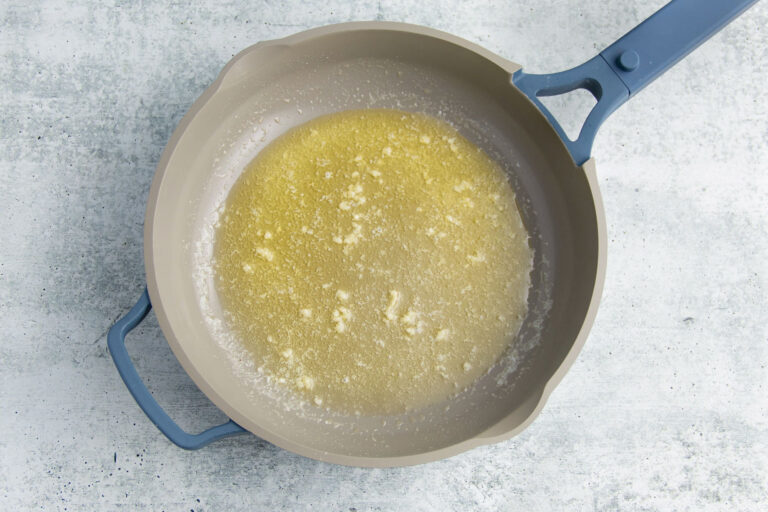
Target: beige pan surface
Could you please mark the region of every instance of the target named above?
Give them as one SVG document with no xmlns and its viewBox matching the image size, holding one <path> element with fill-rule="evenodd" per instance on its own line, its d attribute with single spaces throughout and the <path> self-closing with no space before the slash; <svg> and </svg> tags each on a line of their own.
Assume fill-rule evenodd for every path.
<svg viewBox="0 0 768 512">
<path fill-rule="evenodd" d="M 510 74 L 520 67 L 463 40 L 429 29 L 396 23 L 347 23 L 308 31 L 281 40 L 261 43 L 238 54 L 182 120 L 160 161 L 150 194 L 145 227 L 145 264 L 150 295 L 162 329 L 175 355 L 201 390 L 230 417 L 256 435 L 296 453 L 326 461 L 360 466 L 386 466 L 415 464 L 447 457 L 478 445 L 508 438 L 527 426 L 577 354 L 595 314 L 604 272 L 604 223 L 592 162 L 576 168 L 556 134 L 536 108 L 510 84 Z M 534 254 L 526 316 L 518 334 L 492 370 L 459 396 L 408 412 L 359 416 L 291 402 L 262 386 L 249 361 L 233 360 L 233 340 L 227 339 L 210 269 L 215 225 L 222 204 L 245 166 L 270 142 L 293 127 L 329 113 L 362 108 L 382 108 L 421 112 L 448 122 L 500 164 L 513 186 Z"/>
</svg>

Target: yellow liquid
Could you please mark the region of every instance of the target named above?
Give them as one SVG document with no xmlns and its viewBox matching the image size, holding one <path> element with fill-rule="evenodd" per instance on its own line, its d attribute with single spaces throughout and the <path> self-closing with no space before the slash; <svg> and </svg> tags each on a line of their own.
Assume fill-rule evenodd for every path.
<svg viewBox="0 0 768 512">
<path fill-rule="evenodd" d="M 337 411 L 373 414 L 400 412 L 443 400 L 472 383 L 495 363 L 516 334 L 525 315 L 532 254 L 511 187 L 499 166 L 449 125 L 428 116 L 392 110 L 356 110 L 324 116 L 288 132 L 264 149 L 248 166 L 229 194 L 217 230 L 214 251 L 215 285 L 229 324 L 262 371 L 312 404 Z"/>
</svg>

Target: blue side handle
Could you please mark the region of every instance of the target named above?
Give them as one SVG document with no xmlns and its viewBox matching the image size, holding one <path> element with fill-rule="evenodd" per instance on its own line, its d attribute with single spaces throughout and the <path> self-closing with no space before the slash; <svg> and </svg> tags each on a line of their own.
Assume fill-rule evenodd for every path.
<svg viewBox="0 0 768 512">
<path fill-rule="evenodd" d="M 125 342 L 126 335 L 144 319 L 152 307 L 146 288 L 135 306 L 108 331 L 108 346 L 111 355 L 122 379 L 138 404 L 150 419 L 171 442 L 184 449 L 195 450 L 201 448 L 214 441 L 226 437 L 247 432 L 246 430 L 231 420 L 223 424 L 213 427 L 198 434 L 190 434 L 182 430 L 167 414 L 156 401 L 142 381 L 135 369 L 126 349 Z"/>
<path fill-rule="evenodd" d="M 592 59 L 581 65 L 563 72 L 539 75 L 524 73 L 521 69 L 513 77 L 513 83 L 544 113 L 567 147 L 576 163 L 580 165 L 589 159 L 597 129 L 612 112 L 640 90 L 743 12 L 758 0 L 673 0 Z M 587 117 L 576 140 L 570 140 L 558 122 L 540 101 L 539 97 L 563 94 L 580 88 L 587 89 L 598 102 Z"/>
</svg>

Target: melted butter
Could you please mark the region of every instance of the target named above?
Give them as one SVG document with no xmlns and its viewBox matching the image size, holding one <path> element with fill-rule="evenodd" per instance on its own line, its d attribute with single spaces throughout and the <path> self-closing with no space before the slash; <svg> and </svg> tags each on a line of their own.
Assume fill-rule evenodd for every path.
<svg viewBox="0 0 768 512">
<path fill-rule="evenodd" d="M 499 166 L 449 125 L 424 115 L 391 110 L 357 110 L 324 116 L 290 131 L 269 145 L 251 162 L 229 194 L 217 231 L 214 253 L 215 285 L 229 324 L 262 370 L 276 382 L 317 405 L 345 412 L 394 413 L 443 400 L 486 373 L 513 339 L 525 315 L 532 255 L 512 189 Z"/>
</svg>

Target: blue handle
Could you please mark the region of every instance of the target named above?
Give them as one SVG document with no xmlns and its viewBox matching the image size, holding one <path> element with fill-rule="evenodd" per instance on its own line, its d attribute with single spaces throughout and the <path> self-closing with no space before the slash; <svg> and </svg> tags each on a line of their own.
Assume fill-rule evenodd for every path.
<svg viewBox="0 0 768 512">
<path fill-rule="evenodd" d="M 146 288 L 134 307 L 108 331 L 108 346 L 111 355 L 122 379 L 138 404 L 150 419 L 171 442 L 184 449 L 195 450 L 201 448 L 214 441 L 225 437 L 248 432 L 232 420 L 194 435 L 183 431 L 167 414 L 156 401 L 139 377 L 125 347 L 125 338 L 128 333 L 145 318 L 151 308 L 148 292 Z"/>
<path fill-rule="evenodd" d="M 552 74 L 534 75 L 518 71 L 513 77 L 513 82 L 547 117 L 569 150 L 576 163 L 580 165 L 589 159 L 593 142 L 598 128 L 610 113 L 756 2 L 758 0 L 673 0 L 591 60 L 567 71 Z M 540 101 L 539 97 L 563 94 L 579 88 L 587 89 L 598 101 L 588 116 L 576 140 L 570 140 L 558 122 Z"/>
</svg>

